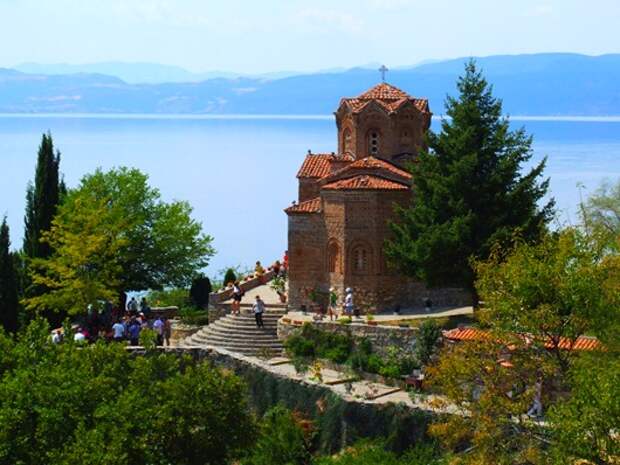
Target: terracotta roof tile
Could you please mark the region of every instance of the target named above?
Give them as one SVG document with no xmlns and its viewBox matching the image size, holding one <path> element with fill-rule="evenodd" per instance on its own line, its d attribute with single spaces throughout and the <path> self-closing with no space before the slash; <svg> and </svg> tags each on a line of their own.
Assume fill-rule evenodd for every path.
<svg viewBox="0 0 620 465">
<path fill-rule="evenodd" d="M 565 350 L 584 350 L 588 351 L 593 350 L 598 350 L 602 348 L 600 341 L 596 338 L 584 336 L 579 336 L 572 345 L 571 339 L 565 338 L 560 338 L 559 344 L 559 348 Z M 479 329 L 468 327 L 463 328 L 457 328 L 443 332 L 443 336 L 448 339 L 456 341 L 479 340 L 484 339 L 489 337 L 488 333 Z M 554 344 L 550 341 L 546 341 L 543 345 L 547 348 L 552 348 Z M 526 340 L 531 341 L 531 337 L 524 336 Z"/>
<path fill-rule="evenodd" d="M 329 190 L 408 190 L 411 188 L 404 184 L 389 180 L 381 177 L 370 175 L 361 175 L 332 182 L 322 187 L 322 189 Z"/>
<path fill-rule="evenodd" d="M 285 209 L 285 213 L 319 213 L 321 210 L 321 202 L 319 197 L 312 199 L 291 206 Z"/>
<path fill-rule="evenodd" d="M 407 171 L 400 168 L 393 164 L 381 159 L 371 156 L 359 159 L 335 172 L 334 177 L 349 171 L 360 170 L 384 170 L 390 173 L 406 179 L 411 179 L 412 175 Z"/>
<path fill-rule="evenodd" d="M 343 162 L 349 162 L 354 159 L 349 155 L 338 156 L 332 153 L 326 154 L 315 154 L 309 153 L 306 157 L 302 165 L 297 174 L 297 178 L 322 178 L 331 174 L 331 164 L 336 161 Z"/>
<path fill-rule="evenodd" d="M 356 97 L 352 98 L 346 98 L 342 99 L 342 103 L 347 103 L 353 112 L 357 113 L 363 110 L 369 103 L 373 101 L 378 103 L 382 106 L 389 112 L 393 112 L 406 102 L 410 102 L 418 109 L 422 112 L 429 112 L 428 99 L 414 98 L 403 91 L 387 83 L 380 83 L 367 91 Z"/>
</svg>

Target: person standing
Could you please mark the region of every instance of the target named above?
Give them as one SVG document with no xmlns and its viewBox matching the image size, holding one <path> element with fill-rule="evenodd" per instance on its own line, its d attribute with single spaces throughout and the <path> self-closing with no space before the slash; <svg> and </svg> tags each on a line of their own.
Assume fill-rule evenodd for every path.
<svg viewBox="0 0 620 465">
<path fill-rule="evenodd" d="M 233 285 L 232 298 L 231 312 L 234 316 L 234 314 L 240 314 L 240 310 L 241 302 L 243 295 L 243 291 L 241 290 L 239 281 L 235 281 Z"/>
<path fill-rule="evenodd" d="M 163 345 L 164 333 L 164 323 L 159 315 L 157 318 L 154 322 L 153 325 L 153 329 L 156 333 L 157 346 L 161 346 Z"/>
<path fill-rule="evenodd" d="M 264 327 L 263 318 L 263 314 L 265 310 L 265 305 L 263 300 L 257 294 L 256 300 L 253 306 L 253 310 L 257 327 L 262 328 Z"/>
<path fill-rule="evenodd" d="M 346 292 L 344 304 L 344 311 L 347 316 L 351 316 L 353 314 L 354 308 L 353 294 L 353 290 L 349 287 L 344 291 Z"/>
<path fill-rule="evenodd" d="M 171 333 L 172 327 L 170 319 L 164 317 L 163 320 L 164 325 L 163 329 L 163 333 L 164 341 L 166 346 L 170 346 Z"/>
<path fill-rule="evenodd" d="M 139 338 L 141 330 L 141 324 L 134 318 L 133 318 L 130 323 L 128 330 L 130 341 L 130 345 L 134 346 L 138 346 L 139 344 Z"/>
<path fill-rule="evenodd" d="M 138 312 L 138 304 L 135 298 L 136 297 L 131 297 L 130 301 L 128 303 L 127 301 L 126 309 L 129 314 L 133 316 L 137 314 Z"/>
<path fill-rule="evenodd" d="M 331 320 L 332 322 L 335 317 L 337 318 L 337 295 L 334 287 L 329 288 L 329 312 L 330 322 Z"/>
<path fill-rule="evenodd" d="M 112 327 L 113 333 L 113 340 L 116 342 L 121 342 L 124 340 L 125 336 L 125 327 L 121 322 L 119 319 Z"/>
</svg>

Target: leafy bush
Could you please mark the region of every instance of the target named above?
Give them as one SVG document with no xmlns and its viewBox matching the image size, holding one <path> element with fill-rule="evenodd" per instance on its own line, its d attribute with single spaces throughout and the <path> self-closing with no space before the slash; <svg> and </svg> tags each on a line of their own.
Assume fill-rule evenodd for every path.
<svg viewBox="0 0 620 465">
<path fill-rule="evenodd" d="M 423 323 L 420 325 L 415 350 L 416 355 L 418 359 L 422 364 L 427 364 L 436 349 L 438 340 L 442 334 L 440 326 L 432 319 L 425 319 Z"/>
<path fill-rule="evenodd" d="M 152 306 L 159 307 L 176 306 L 178 309 L 191 306 L 188 290 L 184 288 L 170 288 L 157 291 L 150 291 L 148 294 L 147 299 Z"/>
<path fill-rule="evenodd" d="M 433 444 L 420 444 L 400 456 L 386 448 L 384 444 L 374 442 L 361 442 L 354 446 L 349 448 L 341 454 L 337 456 L 319 458 L 315 460 L 314 465 L 439 465 L 447 463 L 446 459 L 441 458 L 438 448 Z"/>
<path fill-rule="evenodd" d="M 209 320 L 208 313 L 206 310 L 188 307 L 184 307 L 179 309 L 178 315 L 182 323 L 189 325 L 193 325 L 202 326 L 209 324 Z"/>
<path fill-rule="evenodd" d="M 228 268 L 225 273 L 224 276 L 222 285 L 225 287 L 229 284 L 234 282 L 237 281 L 237 274 L 236 274 L 234 269 L 232 268 Z"/>
<path fill-rule="evenodd" d="M 246 387 L 239 378 L 227 371 L 218 370 L 205 363 L 195 363 L 188 357 L 154 353 L 146 356 L 133 356 L 119 344 L 96 344 L 78 349 L 70 338 L 59 344 L 50 343 L 48 324 L 37 319 L 14 341 L 0 332 L 0 463 L 38 465 L 57 464 L 70 465 L 93 464 L 138 465 L 173 463 L 180 465 L 199 465 L 229 463 L 253 444 L 255 424 L 246 399 Z"/>
<path fill-rule="evenodd" d="M 203 309 L 207 308 L 209 301 L 209 295 L 212 291 L 212 286 L 209 278 L 203 275 L 199 275 L 193 279 L 192 284 L 190 288 L 189 295 L 190 300 L 193 306 Z"/>
<path fill-rule="evenodd" d="M 311 462 L 310 445 L 311 436 L 307 434 L 298 418 L 290 411 L 281 406 L 276 406 L 267 411 L 261 422 L 258 440 L 249 457 L 241 463 L 245 465 L 305 465 Z"/>
</svg>

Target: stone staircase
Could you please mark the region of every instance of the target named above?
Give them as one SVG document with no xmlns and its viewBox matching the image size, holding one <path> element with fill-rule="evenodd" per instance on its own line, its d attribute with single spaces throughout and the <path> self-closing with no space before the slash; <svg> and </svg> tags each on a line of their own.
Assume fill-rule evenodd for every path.
<svg viewBox="0 0 620 465">
<path fill-rule="evenodd" d="M 269 355 L 274 356 L 283 354 L 283 343 L 276 337 L 277 322 L 287 311 L 283 308 L 268 308 L 263 315 L 264 328 L 257 328 L 251 309 L 241 307 L 241 315 L 227 315 L 206 326 L 183 341 L 183 346 L 190 347 L 200 347 L 209 346 L 222 348 L 245 355 Z"/>
</svg>

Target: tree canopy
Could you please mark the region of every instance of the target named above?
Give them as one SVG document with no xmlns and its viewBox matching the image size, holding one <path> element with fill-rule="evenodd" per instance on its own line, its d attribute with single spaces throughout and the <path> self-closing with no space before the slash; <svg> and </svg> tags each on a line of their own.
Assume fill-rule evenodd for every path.
<svg viewBox="0 0 620 465">
<path fill-rule="evenodd" d="M 49 308 L 77 313 L 85 311 L 86 305 L 105 300 L 114 300 L 121 292 L 131 290 L 160 289 L 166 286 L 187 287 L 199 269 L 205 266 L 213 252 L 210 236 L 203 234 L 201 224 L 191 218 L 191 208 L 188 203 L 179 201 L 167 203 L 162 200 L 158 190 L 148 185 L 148 177 L 137 169 L 120 168 L 105 172 L 99 170 L 83 178 L 78 187 L 68 193 L 53 222 L 51 230 L 43 235 L 43 240 L 55 251 L 51 257 L 33 260 L 31 275 L 33 282 L 46 286 L 50 292 L 25 300 L 27 307 L 31 309 Z"/>
<path fill-rule="evenodd" d="M 17 330 L 18 324 L 19 300 L 18 293 L 19 289 L 17 272 L 15 264 L 15 259 L 10 249 L 10 239 L 9 228 L 5 217 L 0 226 L 0 324 L 6 331 L 13 332 Z"/>
<path fill-rule="evenodd" d="M 43 135 L 38 151 L 35 173 L 34 184 L 29 184 L 26 197 L 26 210 L 24 219 L 25 225 L 23 251 L 28 258 L 46 258 L 52 253 L 49 244 L 41 241 L 42 234 L 51 229 L 52 221 L 56 213 L 64 186 L 59 176 L 60 153 L 55 151 L 52 137 L 49 133 Z"/>
<path fill-rule="evenodd" d="M 406 274 L 423 280 L 429 285 L 459 285 L 473 289 L 474 274 L 470 264 L 471 258 L 482 259 L 487 257 L 494 243 L 508 241 L 517 229 L 526 240 L 536 240 L 544 229 L 553 212 L 553 200 L 541 207 L 537 206 L 548 190 L 548 181 L 539 181 L 545 166 L 545 160 L 524 174 L 520 173 L 523 167 L 532 157 L 532 138 L 522 129 L 511 131 L 508 118 L 502 116 L 502 102 L 492 96 L 492 89 L 477 69 L 474 62 L 470 60 L 457 84 L 459 94 L 457 98 L 448 97 L 446 103 L 446 115 L 439 134 L 429 132 L 428 139 L 429 150 L 421 153 L 418 160 L 411 166 L 414 181 L 413 200 L 410 206 L 397 208 L 398 220 L 391 224 L 393 238 L 387 242 L 385 251 L 390 262 Z"/>
</svg>

